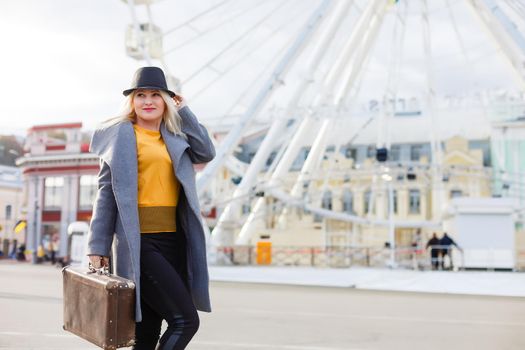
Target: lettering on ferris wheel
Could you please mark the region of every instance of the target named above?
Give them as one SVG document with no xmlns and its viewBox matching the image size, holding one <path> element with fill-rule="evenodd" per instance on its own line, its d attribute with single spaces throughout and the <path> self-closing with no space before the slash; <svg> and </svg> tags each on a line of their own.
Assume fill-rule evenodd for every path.
<svg viewBox="0 0 525 350">
<path fill-rule="evenodd" d="M 525 96 L 513 94 L 506 92 L 499 92 L 499 95 L 494 93 L 478 93 L 470 95 L 445 95 L 435 100 L 435 107 L 442 109 L 455 109 L 463 107 L 467 107 L 487 105 L 503 105 L 507 106 L 516 105 L 522 109 L 525 104 Z M 402 97 L 398 98 L 372 99 L 364 106 L 365 110 L 372 113 L 383 112 L 392 114 L 396 117 L 413 117 L 422 115 L 422 104 L 420 98 L 414 97 L 407 98 Z"/>
<path fill-rule="evenodd" d="M 409 98 L 400 98 L 392 99 L 394 98 L 385 99 L 381 101 L 373 99 L 368 102 L 368 112 L 374 112 L 385 111 L 388 113 L 393 113 L 394 116 L 399 117 L 407 117 L 420 116 L 422 112 L 421 111 L 419 100 L 415 97 Z"/>
</svg>

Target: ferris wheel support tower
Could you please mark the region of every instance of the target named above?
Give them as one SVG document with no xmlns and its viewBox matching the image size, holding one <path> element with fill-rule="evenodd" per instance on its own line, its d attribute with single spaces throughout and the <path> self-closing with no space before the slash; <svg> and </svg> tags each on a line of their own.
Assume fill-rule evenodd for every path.
<svg viewBox="0 0 525 350">
<path fill-rule="evenodd" d="M 295 116 L 298 102 L 308 89 L 312 89 L 313 74 L 316 68 L 326 54 L 328 45 L 331 39 L 338 29 L 354 1 L 339 1 L 337 6 L 332 6 L 327 15 L 332 12 L 336 14 L 321 32 L 318 42 L 308 66 L 309 75 L 304 79 L 296 90 L 285 111 L 285 115 L 278 118 L 273 122 L 271 127 L 258 150 L 241 182 L 236 189 L 233 195 L 234 198 L 241 197 L 247 193 L 257 180 L 257 176 L 263 167 L 271 152 L 275 146 L 275 140 L 285 131 L 289 116 Z M 233 243 L 235 231 L 239 227 L 240 213 L 240 206 L 238 201 L 232 201 L 225 208 L 218 221 L 217 225 L 212 233 L 213 242 L 217 245 L 230 245 Z M 284 156 L 279 163 L 281 169 L 283 164 L 290 166 L 299 150 L 301 140 L 294 136 L 295 141 L 294 145 L 290 146 L 287 152 L 288 156 Z M 296 135 L 302 133 L 307 127 L 303 119 Z M 255 207 L 259 207 L 256 203 Z"/>
</svg>

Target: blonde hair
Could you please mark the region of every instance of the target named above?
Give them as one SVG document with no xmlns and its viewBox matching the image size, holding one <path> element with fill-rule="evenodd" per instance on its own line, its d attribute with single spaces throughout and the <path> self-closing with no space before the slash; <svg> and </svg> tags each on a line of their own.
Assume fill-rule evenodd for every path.
<svg viewBox="0 0 525 350">
<path fill-rule="evenodd" d="M 175 103 L 171 97 L 166 91 L 158 90 L 164 100 L 165 106 L 164 112 L 162 118 L 168 131 L 176 135 L 180 135 L 186 139 L 186 135 L 182 132 L 182 123 L 181 118 L 176 109 Z M 127 121 L 135 123 L 137 119 L 137 116 L 133 107 L 133 100 L 138 90 L 134 90 L 131 94 L 126 97 L 121 108 L 121 111 L 118 116 L 110 118 L 103 122 L 100 126 L 102 128 L 106 128 Z"/>
</svg>

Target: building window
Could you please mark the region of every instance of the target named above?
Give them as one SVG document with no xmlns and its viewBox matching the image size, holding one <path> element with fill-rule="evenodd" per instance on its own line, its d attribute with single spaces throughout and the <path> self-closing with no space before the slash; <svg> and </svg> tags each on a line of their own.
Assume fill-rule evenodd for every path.
<svg viewBox="0 0 525 350">
<path fill-rule="evenodd" d="M 398 197 L 397 190 L 392 190 L 393 204 L 393 213 L 396 214 L 398 213 Z M 388 212 L 390 212 L 390 196 L 388 193 Z"/>
<path fill-rule="evenodd" d="M 7 205 L 5 208 L 5 219 L 7 220 L 11 220 L 12 212 L 12 205 Z"/>
<path fill-rule="evenodd" d="M 97 191 L 98 187 L 98 181 L 96 175 L 82 175 L 80 178 L 79 209 L 91 209 L 93 205 Z"/>
<path fill-rule="evenodd" d="M 399 161 L 400 159 L 401 149 L 400 145 L 392 145 L 390 151 L 389 160 L 394 161 Z"/>
<path fill-rule="evenodd" d="M 450 198 L 462 197 L 463 195 L 461 190 L 451 190 L 450 193 Z"/>
<path fill-rule="evenodd" d="M 352 214 L 354 213 L 353 206 L 353 197 L 352 192 L 348 189 L 344 189 L 343 194 L 343 212 L 350 214 Z"/>
<path fill-rule="evenodd" d="M 375 158 L 376 154 L 376 148 L 373 146 L 368 146 L 367 149 L 367 154 L 366 152 L 367 158 Z"/>
<path fill-rule="evenodd" d="M 393 211 L 396 215 L 398 212 L 398 194 L 397 190 L 394 190 L 393 193 Z"/>
<path fill-rule="evenodd" d="M 366 214 L 370 212 L 371 193 L 371 190 L 367 190 L 364 195 L 364 214 Z"/>
<path fill-rule="evenodd" d="M 276 151 L 272 151 L 269 156 L 266 162 L 266 166 L 269 167 L 271 165 L 275 158 L 277 154 L 277 152 Z"/>
<path fill-rule="evenodd" d="M 419 161 L 421 156 L 423 152 L 423 146 L 421 145 L 412 145 L 410 149 L 410 153 L 411 161 Z"/>
<path fill-rule="evenodd" d="M 308 191 L 304 190 L 303 193 L 303 200 L 305 204 L 310 205 L 310 193 L 309 195 Z M 310 213 L 310 211 L 308 209 L 304 208 L 304 214 L 309 215 Z"/>
<path fill-rule="evenodd" d="M 409 193 L 409 213 L 412 214 L 420 214 L 420 190 L 410 190 Z"/>
<path fill-rule="evenodd" d="M 243 215 L 248 214 L 251 212 L 251 205 L 249 203 L 246 203 L 242 204 L 242 213 Z"/>
<path fill-rule="evenodd" d="M 64 182 L 62 177 L 46 177 L 45 180 L 44 208 L 47 210 L 57 210 L 61 208 L 62 202 L 62 195 Z"/>
<path fill-rule="evenodd" d="M 331 191 L 327 191 L 323 193 L 322 204 L 322 208 L 325 209 L 332 210 L 332 193 Z"/>
<path fill-rule="evenodd" d="M 321 203 L 321 207 L 324 209 L 331 210 L 332 208 L 332 192 L 330 191 L 325 191 L 322 196 Z M 317 214 L 314 214 L 314 221 L 315 223 L 319 223 L 323 221 L 323 217 L 319 214 L 315 213 Z"/>
<path fill-rule="evenodd" d="M 292 171 L 296 171 L 301 169 L 304 163 L 307 158 L 310 151 L 310 148 L 303 147 L 299 152 L 290 169 Z"/>
<path fill-rule="evenodd" d="M 357 149 L 353 148 L 347 148 L 345 151 L 345 156 L 347 159 L 351 159 L 356 160 L 357 158 Z"/>
</svg>

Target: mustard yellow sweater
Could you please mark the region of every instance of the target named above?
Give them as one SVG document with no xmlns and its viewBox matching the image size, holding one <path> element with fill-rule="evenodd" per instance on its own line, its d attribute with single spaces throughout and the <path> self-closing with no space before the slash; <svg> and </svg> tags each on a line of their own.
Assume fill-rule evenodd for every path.
<svg viewBox="0 0 525 350">
<path fill-rule="evenodd" d="M 141 233 L 164 232 L 176 232 L 176 208 L 178 201 L 180 188 L 180 184 L 175 176 L 172 162 L 164 142 L 159 131 L 154 131 L 143 128 L 134 124 L 134 128 L 137 142 L 138 172 L 138 208 L 140 227 Z"/>
</svg>

